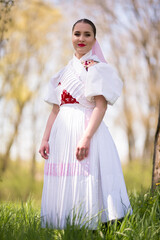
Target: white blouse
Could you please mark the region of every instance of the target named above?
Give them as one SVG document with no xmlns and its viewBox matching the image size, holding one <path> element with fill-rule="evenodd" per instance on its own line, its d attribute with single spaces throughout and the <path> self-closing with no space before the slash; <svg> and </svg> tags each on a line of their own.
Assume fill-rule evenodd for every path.
<svg viewBox="0 0 160 240">
<path fill-rule="evenodd" d="M 61 95 L 64 88 L 68 92 L 81 104 L 87 107 L 95 107 L 94 96 L 103 95 L 108 103 L 111 105 L 113 105 L 121 94 L 123 83 L 119 77 L 114 67 L 107 63 L 100 62 L 96 55 L 92 55 L 92 50 L 79 59 L 74 55 L 72 59 L 65 67 L 52 77 L 48 84 L 48 90 L 46 93 L 44 100 L 51 104 L 56 104 L 61 105 Z M 82 63 L 82 61 L 91 60 L 98 61 L 95 65 L 88 67 L 88 72 L 85 68 Z"/>
<path fill-rule="evenodd" d="M 86 78 L 85 93 L 85 97 L 90 101 L 92 101 L 94 96 L 101 95 L 103 95 L 109 104 L 112 105 L 114 104 L 120 95 L 122 90 L 123 84 L 116 71 L 110 64 L 102 63 L 103 62 L 96 64 L 88 69 L 88 73 Z"/>
</svg>

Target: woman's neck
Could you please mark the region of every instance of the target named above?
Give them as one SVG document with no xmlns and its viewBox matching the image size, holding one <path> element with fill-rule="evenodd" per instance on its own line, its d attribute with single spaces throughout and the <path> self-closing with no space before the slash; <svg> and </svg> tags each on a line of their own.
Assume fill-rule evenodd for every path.
<svg viewBox="0 0 160 240">
<path fill-rule="evenodd" d="M 80 59 L 88 55 L 89 53 L 90 55 L 91 49 L 90 51 L 84 54 L 78 54 L 76 51 L 75 56 L 79 59 Z"/>
</svg>

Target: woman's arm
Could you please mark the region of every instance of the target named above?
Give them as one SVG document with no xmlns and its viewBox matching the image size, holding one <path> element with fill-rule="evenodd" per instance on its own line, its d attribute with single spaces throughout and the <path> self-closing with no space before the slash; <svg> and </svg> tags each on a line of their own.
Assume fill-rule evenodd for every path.
<svg viewBox="0 0 160 240">
<path fill-rule="evenodd" d="M 93 111 L 87 127 L 82 138 L 79 143 L 78 143 L 76 152 L 76 156 L 78 160 L 82 160 L 86 157 L 88 156 L 89 151 L 90 141 L 92 137 L 96 131 L 100 124 L 104 116 L 105 112 L 107 108 L 107 102 L 103 96 L 101 95 L 97 96 L 95 96 L 95 99 L 96 105 Z"/>
<path fill-rule="evenodd" d="M 41 144 L 39 151 L 39 152 L 44 159 L 48 159 L 49 150 L 49 146 L 48 142 L 52 126 L 58 114 L 59 110 L 59 106 L 55 104 L 54 104 L 51 112 L 48 119 L 46 127 L 44 133 Z"/>
</svg>

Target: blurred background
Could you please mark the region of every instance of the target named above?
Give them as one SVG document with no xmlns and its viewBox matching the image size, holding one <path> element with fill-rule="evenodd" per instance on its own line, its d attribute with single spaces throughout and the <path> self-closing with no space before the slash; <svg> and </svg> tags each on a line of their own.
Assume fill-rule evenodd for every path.
<svg viewBox="0 0 160 240">
<path fill-rule="evenodd" d="M 71 59 L 74 53 L 71 41 L 71 32 L 72 26 L 78 19 L 87 18 L 94 22 L 97 28 L 97 38 L 101 46 L 107 61 L 116 67 L 124 84 L 123 93 L 114 106 L 110 106 L 106 112 L 105 119 L 118 150 L 122 165 L 128 191 L 141 191 L 150 187 L 151 183 L 154 139 L 158 116 L 158 105 L 160 93 L 160 82 L 159 78 L 160 64 L 160 54 L 159 50 L 160 44 L 160 0 L 154 0 L 65 0 L 0 0 L 0 200 L 26 201 L 31 196 L 40 204 L 43 184 L 43 171 L 44 161 L 40 156 L 38 151 L 48 117 L 52 107 L 44 102 L 43 99 L 48 81 L 59 70 Z"/>
</svg>

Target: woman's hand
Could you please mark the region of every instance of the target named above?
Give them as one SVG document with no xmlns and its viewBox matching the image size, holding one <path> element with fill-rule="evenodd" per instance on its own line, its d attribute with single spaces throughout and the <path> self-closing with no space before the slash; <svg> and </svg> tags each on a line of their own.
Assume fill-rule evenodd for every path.
<svg viewBox="0 0 160 240">
<path fill-rule="evenodd" d="M 40 147 L 39 152 L 44 159 L 48 159 L 49 151 L 49 145 L 47 140 L 42 140 L 41 146 Z"/>
<path fill-rule="evenodd" d="M 49 150 L 49 146 L 48 141 L 49 139 L 52 126 L 58 114 L 59 110 L 59 106 L 55 104 L 53 104 L 53 107 L 47 122 L 46 128 L 43 136 L 41 145 L 39 151 L 39 152 L 44 159 L 48 159 Z"/>
<path fill-rule="evenodd" d="M 90 144 L 90 138 L 84 137 L 79 141 L 79 142 L 77 146 L 76 152 L 76 156 L 78 160 L 82 160 L 88 156 Z"/>
<path fill-rule="evenodd" d="M 94 108 L 90 118 L 89 122 L 82 138 L 79 142 L 77 146 L 76 155 L 77 159 L 79 160 L 83 160 L 84 158 L 88 156 L 90 144 L 90 141 L 92 137 L 98 128 L 103 119 L 105 113 L 107 108 L 107 102 L 103 95 L 97 95 L 99 96 L 95 96 L 95 104 L 96 102 L 95 108 Z"/>
</svg>

